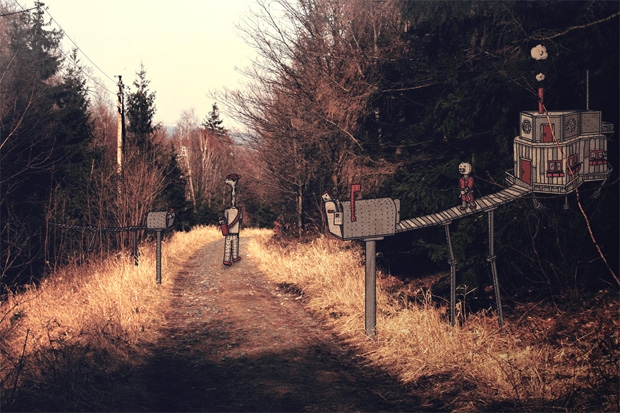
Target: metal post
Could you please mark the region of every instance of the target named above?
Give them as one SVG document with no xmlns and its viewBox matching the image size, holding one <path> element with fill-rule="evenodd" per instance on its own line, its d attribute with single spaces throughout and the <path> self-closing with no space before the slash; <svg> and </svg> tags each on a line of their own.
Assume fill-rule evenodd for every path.
<svg viewBox="0 0 620 413">
<path fill-rule="evenodd" d="M 366 255 L 365 276 L 365 332 L 367 336 L 374 339 L 376 334 L 376 240 L 370 239 L 365 242 Z"/>
<path fill-rule="evenodd" d="M 157 284 L 161 284 L 162 277 L 161 276 L 161 258 L 162 254 L 161 249 L 162 236 L 161 235 L 162 231 L 157 229 L 156 234 L 156 280 Z"/>
<path fill-rule="evenodd" d="M 449 258 L 448 262 L 450 266 L 451 271 L 450 278 L 450 315 L 451 325 L 455 327 L 456 321 L 455 309 L 456 303 L 456 266 L 458 262 L 454 256 L 454 252 L 452 247 L 449 227 L 450 221 L 444 225 L 447 241 L 449 254 Z"/>
<path fill-rule="evenodd" d="M 496 263 L 496 256 L 494 250 L 494 210 L 492 209 L 487 212 L 488 218 L 488 225 L 489 247 L 489 255 L 486 261 L 490 262 L 491 266 L 494 288 L 500 328 L 503 327 L 504 323 L 500 292 L 499 287 L 498 277 Z"/>
<path fill-rule="evenodd" d="M 132 251 L 132 255 L 134 259 L 134 264 L 135 266 L 139 266 L 139 256 L 138 247 L 137 234 L 137 230 L 133 230 L 133 236 Z"/>
</svg>

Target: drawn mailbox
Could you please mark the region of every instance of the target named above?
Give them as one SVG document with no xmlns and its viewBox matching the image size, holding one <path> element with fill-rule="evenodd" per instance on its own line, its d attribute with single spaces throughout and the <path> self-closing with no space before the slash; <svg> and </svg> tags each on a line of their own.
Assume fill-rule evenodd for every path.
<svg viewBox="0 0 620 413">
<path fill-rule="evenodd" d="M 328 227 L 331 234 L 343 240 L 361 239 L 382 238 L 386 236 L 390 236 L 396 234 L 396 226 L 400 219 L 400 201 L 397 199 L 385 198 L 361 200 L 356 200 L 352 197 L 352 201 L 342 202 L 333 199 L 327 192 L 323 196 L 328 223 Z"/>
<path fill-rule="evenodd" d="M 158 211 L 154 212 L 149 212 L 147 215 L 147 229 L 152 230 L 163 230 L 172 227 L 175 217 L 175 213 L 172 211 Z"/>
<path fill-rule="evenodd" d="M 156 280 L 157 284 L 161 284 L 161 269 L 162 245 L 161 247 L 162 239 L 162 231 L 173 226 L 175 215 L 174 210 L 166 205 L 167 209 L 166 211 L 161 211 L 149 212 L 147 215 L 147 229 L 156 231 Z"/>
</svg>

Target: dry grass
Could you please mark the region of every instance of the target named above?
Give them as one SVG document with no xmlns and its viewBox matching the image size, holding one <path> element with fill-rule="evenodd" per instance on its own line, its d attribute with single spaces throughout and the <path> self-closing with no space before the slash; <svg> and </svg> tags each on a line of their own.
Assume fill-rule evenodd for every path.
<svg viewBox="0 0 620 413">
<path fill-rule="evenodd" d="M 195 249 L 221 236 L 215 227 L 203 227 L 188 233 L 175 234 L 162 242 L 162 285 L 156 284 L 155 242 L 142 246 L 139 267 L 126 254 L 86 265 L 70 267 L 45 279 L 39 286 L 30 286 L 18 293 L 10 293 L 4 297 L 0 307 L 0 370 L 2 407 L 6 409 L 33 410 L 39 409 L 102 410 L 116 403 L 108 398 L 115 393 L 119 403 L 124 403 L 123 398 L 133 391 L 122 381 L 159 338 L 158 330 L 173 281 L 170 277 Z M 82 397 L 76 397 L 76 392 L 87 391 Z"/>
<path fill-rule="evenodd" d="M 379 274 L 377 297 L 377 340 L 369 340 L 364 333 L 364 259 L 360 245 L 323 237 L 302 244 L 272 242 L 270 230 L 244 230 L 244 237 L 252 238 L 247 252 L 266 276 L 275 282 L 295 285 L 294 291 L 303 291 L 303 302 L 363 355 L 368 362 L 391 372 L 420 391 L 423 410 L 446 409 L 456 411 L 494 410 L 547 410 L 616 411 L 618 406 L 618 303 L 601 303 L 600 307 L 572 316 L 568 314 L 542 315 L 533 303 L 522 318 L 507 317 L 504 329 L 498 330 L 496 317 L 492 312 L 470 315 L 462 327 L 451 328 L 445 317 L 446 309 L 435 306 L 428 291 L 408 291 L 405 285 L 386 274 Z M 2 408 L 6 410 L 142 410 L 143 387 L 132 383 L 135 369 L 157 343 L 163 314 L 169 304 L 170 291 L 174 283 L 172 277 L 198 248 L 222 237 L 216 227 L 203 227 L 165 239 L 163 245 L 163 284 L 155 284 L 155 242 L 142 246 L 139 267 L 134 266 L 129 256 L 111 257 L 103 262 L 65 269 L 36 286 L 5 296 L 0 304 L 0 371 Z"/>
<path fill-rule="evenodd" d="M 504 329 L 498 330 L 496 314 L 482 312 L 469 317 L 462 327 L 452 328 L 445 317 L 446 308 L 439 308 L 434 304 L 428 291 L 420 291 L 416 294 L 401 294 L 406 288 L 398 281 L 387 275 L 378 273 L 377 310 L 377 338 L 374 342 L 364 335 L 364 269 L 361 245 L 323 237 L 304 244 L 271 243 L 269 233 L 254 238 L 248 249 L 260 261 L 259 268 L 275 282 L 293 284 L 304 292 L 306 304 L 316 313 L 322 315 L 332 327 L 350 343 L 360 348 L 370 362 L 394 373 L 404 382 L 416 385 L 433 400 L 428 405 L 458 411 L 474 411 L 482 409 L 565 410 L 616 410 L 618 405 L 617 380 L 618 348 L 618 322 L 608 328 L 609 336 L 600 338 L 598 344 L 605 343 L 611 347 L 599 357 L 593 357 L 590 344 L 581 339 L 590 333 L 581 329 L 582 336 L 552 341 L 548 336 L 554 327 L 552 318 L 530 316 L 525 320 L 508 320 Z M 611 310 L 611 320 L 617 312 L 617 302 Z"/>
</svg>

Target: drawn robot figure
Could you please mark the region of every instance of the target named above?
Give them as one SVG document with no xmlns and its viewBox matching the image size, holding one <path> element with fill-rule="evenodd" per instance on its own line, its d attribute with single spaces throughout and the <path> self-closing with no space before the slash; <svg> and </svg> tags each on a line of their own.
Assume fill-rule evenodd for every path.
<svg viewBox="0 0 620 413">
<path fill-rule="evenodd" d="M 236 203 L 236 186 L 241 176 L 234 173 L 226 176 L 225 180 L 225 184 L 229 185 L 232 189 L 231 198 L 231 206 L 224 211 L 224 216 L 219 218 L 219 223 L 221 227 L 222 233 L 225 237 L 225 244 L 223 264 L 226 266 L 230 266 L 234 263 L 238 262 L 242 259 L 239 255 L 239 232 L 243 217 L 243 213 L 242 210 L 237 208 Z"/>
<path fill-rule="evenodd" d="M 477 204 L 474 200 L 474 196 L 473 189 L 474 181 L 473 176 L 471 176 L 472 167 L 470 163 L 466 162 L 459 163 L 459 172 L 462 176 L 459 180 L 459 185 L 461 201 L 461 205 L 459 208 L 460 210 L 464 210 L 468 208 L 473 209 L 477 208 Z"/>
</svg>

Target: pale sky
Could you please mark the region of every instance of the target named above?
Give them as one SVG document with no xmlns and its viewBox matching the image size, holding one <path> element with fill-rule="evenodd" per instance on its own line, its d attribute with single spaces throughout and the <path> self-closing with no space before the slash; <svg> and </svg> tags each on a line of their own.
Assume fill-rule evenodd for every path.
<svg viewBox="0 0 620 413">
<path fill-rule="evenodd" d="M 244 79 L 239 70 L 250 66 L 254 51 L 241 39 L 241 33 L 237 28 L 243 16 L 254 6 L 254 0 L 43 0 L 49 13 L 66 34 L 62 47 L 67 54 L 75 47 L 71 40 L 76 43 L 79 48 L 97 67 L 92 64 L 81 52 L 78 56 L 82 64 L 93 69 L 92 74 L 109 90 L 116 93 L 116 75 L 122 75 L 124 84 L 132 86 L 142 62 L 145 68 L 151 91 L 156 93 L 155 104 L 156 108 L 155 121 L 170 126 L 175 126 L 183 111 L 194 109 L 197 119 L 201 122 L 210 110 L 214 101 L 208 96 L 208 92 L 226 87 L 230 89 L 242 88 Z M 223 105 L 219 105 L 224 126 L 229 129 L 239 128 L 224 112 Z M 16 0 L 24 8 L 33 7 L 35 0 Z M 53 21 L 51 27 L 58 28 Z M 111 99 L 117 100 L 114 94 Z"/>
</svg>

